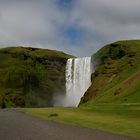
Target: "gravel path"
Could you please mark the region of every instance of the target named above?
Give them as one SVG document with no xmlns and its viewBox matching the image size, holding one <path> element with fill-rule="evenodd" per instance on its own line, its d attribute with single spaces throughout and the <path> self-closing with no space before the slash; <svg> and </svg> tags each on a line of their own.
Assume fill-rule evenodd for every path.
<svg viewBox="0 0 140 140">
<path fill-rule="evenodd" d="M 14 110 L 7 109 L 3 110 L 0 110 L 0 140 L 137 140 L 133 138 L 116 135 L 109 133 L 92 129 L 78 127 L 76 126 L 71 126 L 55 122 L 42 120 L 38 118 L 26 115 L 22 113 L 16 111 Z"/>
</svg>

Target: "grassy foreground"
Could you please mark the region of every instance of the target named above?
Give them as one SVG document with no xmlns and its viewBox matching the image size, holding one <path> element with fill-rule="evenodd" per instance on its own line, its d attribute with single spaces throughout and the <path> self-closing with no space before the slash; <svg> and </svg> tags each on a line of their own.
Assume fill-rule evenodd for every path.
<svg viewBox="0 0 140 140">
<path fill-rule="evenodd" d="M 101 130 L 108 131 L 113 133 L 125 135 L 140 138 L 140 105 L 136 104 L 123 104 L 119 105 L 109 104 L 97 104 L 91 107 L 69 108 L 26 108 L 22 110 L 27 114 L 32 115 L 39 117 L 43 119 L 56 121 L 74 125 L 77 125 L 90 128 L 96 128 Z"/>
</svg>

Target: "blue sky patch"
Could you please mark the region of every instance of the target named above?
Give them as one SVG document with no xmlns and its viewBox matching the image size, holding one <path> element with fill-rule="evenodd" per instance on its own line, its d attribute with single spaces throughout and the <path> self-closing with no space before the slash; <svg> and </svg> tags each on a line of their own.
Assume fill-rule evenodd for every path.
<svg viewBox="0 0 140 140">
<path fill-rule="evenodd" d="M 74 3 L 74 1 L 77 1 L 75 0 L 56 0 L 58 5 L 60 8 L 64 8 L 68 9 L 73 7 Z"/>
<path fill-rule="evenodd" d="M 64 30 L 64 35 L 68 40 L 69 42 L 73 44 L 77 44 L 82 38 L 84 34 L 84 30 L 81 28 L 72 26 L 67 28 Z"/>
</svg>

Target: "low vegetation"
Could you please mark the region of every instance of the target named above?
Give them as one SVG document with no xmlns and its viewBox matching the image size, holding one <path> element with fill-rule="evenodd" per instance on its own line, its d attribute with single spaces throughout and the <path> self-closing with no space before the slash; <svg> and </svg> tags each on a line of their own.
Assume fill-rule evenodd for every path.
<svg viewBox="0 0 140 140">
<path fill-rule="evenodd" d="M 96 128 L 101 130 L 108 131 L 114 133 L 126 135 L 135 137 L 140 138 L 140 78 L 140 41 L 138 40 L 128 41 L 121 41 L 110 44 L 104 47 L 91 57 L 96 71 L 92 74 L 92 84 L 82 98 L 78 108 L 60 108 L 24 109 L 23 111 L 28 114 L 33 115 L 40 117 L 44 119 L 62 122 L 75 125 L 78 125 L 91 128 Z"/>
<path fill-rule="evenodd" d="M 43 119 L 61 122 L 68 124 L 81 126 L 83 127 L 94 128 L 105 131 L 110 131 L 108 132 L 124 135 L 140 138 L 140 118 L 140 105 L 120 104 L 95 104 L 90 107 L 70 108 L 48 108 L 32 109 L 34 108 L 26 109 L 21 110 L 29 115 L 33 115 L 39 117 Z"/>
<path fill-rule="evenodd" d="M 0 103 L 0 107 L 4 108 L 7 107 L 36 107 L 51 106 L 53 103 L 52 98 L 54 94 L 60 94 L 65 93 L 65 67 L 67 59 L 74 56 L 67 55 L 62 52 L 44 49 L 40 49 L 28 47 L 27 48 L 23 47 L 11 47 L 7 48 L 4 48 L 0 49 Z"/>
<path fill-rule="evenodd" d="M 127 41 L 121 41 L 110 44 L 100 49 L 97 53 L 92 56 L 92 60 L 95 70 L 92 75 L 92 84 L 86 92 L 82 98 L 78 108 L 27 108 L 21 110 L 28 114 L 33 115 L 49 120 L 57 121 L 74 125 L 78 125 L 91 128 L 96 128 L 101 130 L 108 131 L 114 133 L 126 135 L 135 137 L 140 138 L 140 68 L 140 40 L 131 40 Z M 10 48 L 0 49 L 0 60 L 2 60 L 0 63 L 0 105 L 2 108 L 7 107 L 45 107 L 52 104 L 52 96 L 55 96 L 55 94 L 59 94 L 65 91 L 65 66 L 67 58 L 73 57 L 62 52 L 38 49 L 31 48 L 15 47 Z"/>
<path fill-rule="evenodd" d="M 113 102 L 120 103 L 140 103 L 140 41 L 138 40 L 130 40 L 128 41 L 121 41 L 110 44 L 106 46 L 101 49 L 95 54 L 92 56 L 92 60 L 95 67 L 95 71 L 92 75 L 92 84 L 87 91 L 81 101 L 80 105 L 86 105 L 84 106 L 90 105 L 96 103 L 115 103 Z"/>
</svg>

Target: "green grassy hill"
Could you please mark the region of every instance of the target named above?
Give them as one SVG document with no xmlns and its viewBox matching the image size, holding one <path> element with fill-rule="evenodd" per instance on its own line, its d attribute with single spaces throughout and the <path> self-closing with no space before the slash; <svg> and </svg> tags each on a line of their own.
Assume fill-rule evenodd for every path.
<svg viewBox="0 0 140 140">
<path fill-rule="evenodd" d="M 140 94 L 140 43 L 139 39 L 134 41 L 121 41 L 110 44 L 100 49 L 97 53 L 92 56 L 92 61 L 95 67 L 95 71 L 92 75 L 92 84 L 87 91 L 82 99 L 78 108 L 55 108 L 23 109 L 22 111 L 28 114 L 37 116 L 38 117 L 49 120 L 57 121 L 69 124 L 75 125 L 108 131 L 113 133 L 135 137 L 139 139 L 140 137 Z"/>
<path fill-rule="evenodd" d="M 130 40 L 128 41 L 119 41 L 108 45 L 99 50 L 97 53 L 92 56 L 92 61 L 96 68 L 94 73 L 92 75 L 92 84 L 87 91 L 84 96 L 85 97 L 82 97 L 80 105 L 87 106 L 91 106 L 96 103 L 108 103 L 139 104 L 140 102 L 140 40 Z"/>
<path fill-rule="evenodd" d="M 56 51 L 54 50 L 40 49 L 28 47 L 27 48 L 23 47 L 10 47 L 6 48 L 1 48 L 0 51 L 0 107 L 39 107 L 52 105 L 52 98 L 53 94 L 60 94 L 65 93 L 65 67 L 67 59 L 74 56 L 72 56 L 68 55 L 62 52 Z"/>
</svg>

